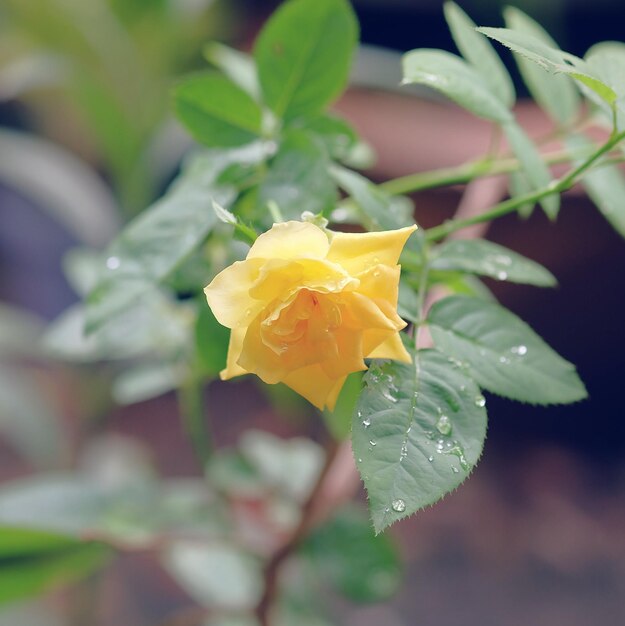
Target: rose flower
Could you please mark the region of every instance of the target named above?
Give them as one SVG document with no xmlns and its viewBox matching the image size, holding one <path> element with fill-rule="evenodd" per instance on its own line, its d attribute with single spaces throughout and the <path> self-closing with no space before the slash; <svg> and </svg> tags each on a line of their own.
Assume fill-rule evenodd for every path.
<svg viewBox="0 0 625 626">
<path fill-rule="evenodd" d="M 205 289 L 208 303 L 218 321 L 232 330 L 226 368 L 220 373 L 223 380 L 252 372 L 269 384 L 284 383 L 322 410 L 327 405 L 331 411 L 348 374 L 366 369 L 364 358 L 388 358 L 410 363 L 410 358 L 398 333 L 407 324 L 396 314 L 400 268 L 397 262 L 404 245 L 416 226 L 390 231 L 363 233 L 330 233 L 309 222 L 290 221 L 276 224 L 256 240 L 244 261 L 235 263 L 219 273 Z"/>
</svg>

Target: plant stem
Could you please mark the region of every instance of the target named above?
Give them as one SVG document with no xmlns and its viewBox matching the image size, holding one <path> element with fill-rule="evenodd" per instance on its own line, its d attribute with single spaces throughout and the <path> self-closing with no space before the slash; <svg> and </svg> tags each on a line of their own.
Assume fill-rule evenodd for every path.
<svg viewBox="0 0 625 626">
<path fill-rule="evenodd" d="M 337 456 L 339 448 L 338 444 L 332 442 L 327 450 L 325 462 L 314 486 L 302 508 L 300 520 L 290 537 L 273 555 L 267 564 L 264 571 L 265 590 L 254 612 L 261 626 L 270 626 L 271 622 L 270 613 L 279 591 L 279 574 L 283 564 L 293 553 L 308 535 L 314 522 L 316 510 L 324 495 L 325 482 Z"/>
<path fill-rule="evenodd" d="M 573 168 L 562 177 L 551 182 L 547 187 L 515 197 L 495 205 L 490 211 L 462 220 L 450 220 L 436 227 L 427 230 L 426 235 L 427 241 L 438 241 L 451 233 L 471 225 L 492 220 L 512 212 L 525 203 L 534 203 L 545 197 L 554 193 L 560 193 L 567 190 L 575 184 L 580 176 L 600 158 L 618 144 L 625 136 L 625 131 L 614 135 L 604 144 L 594 152 L 581 164 Z"/>
<path fill-rule="evenodd" d="M 384 182 L 378 185 L 380 189 L 392 195 L 401 195 L 443 186 L 467 183 L 478 177 L 499 175 L 514 172 L 521 168 L 520 162 L 513 158 L 506 158 L 494 160 L 493 158 L 481 158 L 458 166 L 411 174 Z M 562 150 L 544 154 L 543 158 L 547 164 L 552 165 L 568 162 L 575 159 L 587 156 L 590 152 L 586 149 L 574 152 Z"/>
<path fill-rule="evenodd" d="M 212 455 L 213 445 L 212 437 L 208 426 L 203 393 L 203 385 L 201 379 L 191 375 L 179 390 L 178 395 L 178 402 L 183 426 L 192 445 L 196 456 L 202 467 L 206 466 Z"/>
</svg>

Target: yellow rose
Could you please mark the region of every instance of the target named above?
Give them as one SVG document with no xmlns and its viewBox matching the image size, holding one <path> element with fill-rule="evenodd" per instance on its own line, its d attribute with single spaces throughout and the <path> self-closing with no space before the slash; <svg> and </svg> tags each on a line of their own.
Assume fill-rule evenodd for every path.
<svg viewBox="0 0 625 626">
<path fill-rule="evenodd" d="M 387 358 L 410 362 L 398 332 L 407 325 L 396 313 L 400 272 L 397 262 L 404 245 L 416 226 L 390 231 L 359 234 L 329 233 L 308 222 L 289 221 L 275 225 L 255 241 L 245 261 L 237 262 L 219 273 L 205 289 L 208 303 L 218 321 L 232 330 L 226 368 L 220 373 L 223 380 L 248 373 L 256 374 L 266 383 L 285 383 L 320 409 L 327 405 L 332 410 L 348 373 L 366 369 L 364 358 Z"/>
</svg>

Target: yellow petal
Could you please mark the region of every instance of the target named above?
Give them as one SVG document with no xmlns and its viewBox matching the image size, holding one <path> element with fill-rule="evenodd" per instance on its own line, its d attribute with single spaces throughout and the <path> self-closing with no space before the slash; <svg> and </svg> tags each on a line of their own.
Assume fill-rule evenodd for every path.
<svg viewBox="0 0 625 626">
<path fill-rule="evenodd" d="M 314 405 L 322 411 L 326 404 L 330 410 L 333 410 L 337 398 L 346 378 L 345 376 L 338 379 L 330 378 L 323 370 L 320 365 L 315 364 L 310 366 L 305 367 L 290 373 L 283 381 L 288 386 L 308 400 Z"/>
<path fill-rule="evenodd" d="M 324 258 L 329 248 L 329 243 L 326 234 L 318 227 L 308 222 L 289 221 L 287 222 L 274 224 L 272 228 L 258 237 L 248 253 L 248 259 L 256 258 L 273 259 L 314 258 Z"/>
<path fill-rule="evenodd" d="M 347 375 L 352 372 L 365 370 L 366 366 L 364 362 L 362 339 L 362 330 L 355 331 L 344 328 L 340 328 L 332 333 L 336 343 L 337 349 L 337 353 L 321 361 L 320 363 L 324 371 L 330 378 L 337 379 Z"/>
<path fill-rule="evenodd" d="M 250 373 L 237 364 L 241 351 L 246 331 L 245 329 L 234 329 L 231 333 L 229 346 L 228 349 L 226 368 L 220 372 L 220 379 L 225 380 L 248 373 Z"/>
<path fill-rule="evenodd" d="M 393 265 L 397 264 L 401 252 L 409 236 L 416 230 L 418 226 L 414 225 L 397 230 L 363 233 L 335 233 L 330 244 L 330 248 L 327 255 L 327 259 L 340 264 L 352 275 L 356 275 L 378 264 Z"/>
<path fill-rule="evenodd" d="M 281 381 L 288 372 L 279 354 L 277 353 L 264 343 L 262 339 L 259 318 L 256 318 L 248 328 L 245 334 L 239 356 L 237 360 L 238 365 L 246 371 L 253 373 L 260 377 L 263 381 L 270 384 L 274 384 Z"/>
<path fill-rule="evenodd" d="M 347 328 L 397 330 L 407 325 L 391 310 L 383 311 L 375 301 L 356 292 L 348 294 L 344 300 L 345 306 L 343 310 L 342 325 Z M 392 314 L 389 318 L 388 313 Z M 383 305 L 385 301 L 381 301 Z"/>
<path fill-rule="evenodd" d="M 396 308 L 398 299 L 399 284 L 401 268 L 397 265 L 390 266 L 384 265 L 376 265 L 363 273 L 359 274 L 360 283 L 357 289 L 359 293 L 376 300 L 384 300 Z"/>
<path fill-rule="evenodd" d="M 219 323 L 229 328 L 237 328 L 247 326 L 250 322 L 265 306 L 262 301 L 252 298 L 249 293 L 251 286 L 258 276 L 262 261 L 255 259 L 235 263 L 218 274 L 204 290 L 208 304 Z"/>
<path fill-rule="evenodd" d="M 390 335 L 381 343 L 368 354 L 368 358 L 381 358 L 398 360 L 398 361 L 406 363 L 412 363 L 412 358 L 402 343 L 399 332 L 395 332 Z"/>
</svg>

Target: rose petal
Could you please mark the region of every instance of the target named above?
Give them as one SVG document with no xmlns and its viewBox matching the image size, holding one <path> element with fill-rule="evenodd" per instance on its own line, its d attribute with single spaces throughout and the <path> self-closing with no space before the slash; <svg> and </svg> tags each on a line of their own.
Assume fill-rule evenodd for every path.
<svg viewBox="0 0 625 626">
<path fill-rule="evenodd" d="M 315 364 L 292 372 L 282 381 L 288 386 L 311 402 L 314 405 L 322 411 L 326 404 L 330 410 L 333 410 L 338 396 L 346 378 L 345 376 L 338 379 L 330 378 L 323 370 L 320 365 Z"/>
<path fill-rule="evenodd" d="M 246 331 L 245 329 L 234 329 L 231 333 L 227 357 L 227 367 L 220 372 L 220 379 L 225 380 L 249 373 L 249 372 L 237 364 L 241 352 Z"/>
<path fill-rule="evenodd" d="M 328 237 L 320 228 L 308 222 L 287 221 L 287 222 L 274 224 L 272 228 L 258 237 L 248 253 L 248 259 L 257 258 L 272 259 L 317 258 L 321 259 L 325 257 L 329 248 Z"/>
<path fill-rule="evenodd" d="M 229 328 L 239 328 L 247 326 L 265 306 L 263 302 L 250 296 L 250 289 L 257 277 L 263 262 L 258 259 L 236 262 L 219 273 L 204 290 L 208 304 L 219 323 Z"/>
<path fill-rule="evenodd" d="M 352 275 L 356 275 L 367 270 L 376 265 L 383 264 L 391 266 L 396 265 L 402 250 L 409 236 L 416 230 L 418 226 L 414 225 L 397 230 L 363 233 L 335 233 L 331 241 L 327 259 L 341 265 Z"/>
</svg>

